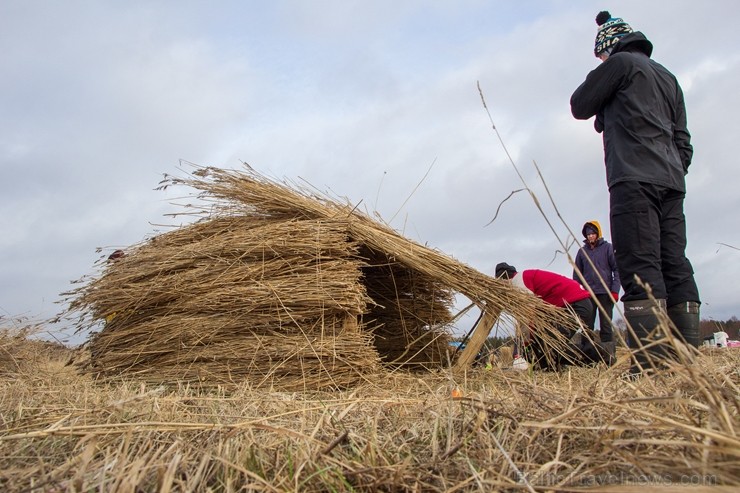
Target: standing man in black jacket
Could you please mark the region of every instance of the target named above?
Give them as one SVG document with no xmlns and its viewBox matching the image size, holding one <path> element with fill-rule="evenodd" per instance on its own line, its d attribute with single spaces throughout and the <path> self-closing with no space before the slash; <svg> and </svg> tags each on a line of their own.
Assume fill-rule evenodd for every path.
<svg viewBox="0 0 740 493">
<path fill-rule="evenodd" d="M 625 315 L 639 341 L 630 336 L 630 347 L 638 348 L 647 341 L 647 336 L 658 324 L 658 311 L 666 311 L 686 342 L 697 347 L 699 343 L 699 295 L 691 264 L 685 255 L 686 229 L 683 205 L 686 190 L 684 177 L 691 162 L 693 150 L 688 132 L 683 93 L 674 75 L 651 58 L 653 44 L 640 32 L 634 32 L 627 23 L 603 10 L 596 18 L 598 28 L 594 53 L 602 62 L 573 93 L 570 101 L 573 117 L 584 120 L 595 116 L 595 130 L 603 134 L 607 182 L 609 190 L 611 231 L 622 285 Z M 646 354 L 639 352 L 632 373 L 638 373 L 650 364 Z M 637 282 L 637 278 L 650 286 L 657 303 L 651 302 L 645 289 Z M 658 348 L 652 355 L 665 357 L 669 353 Z"/>
</svg>

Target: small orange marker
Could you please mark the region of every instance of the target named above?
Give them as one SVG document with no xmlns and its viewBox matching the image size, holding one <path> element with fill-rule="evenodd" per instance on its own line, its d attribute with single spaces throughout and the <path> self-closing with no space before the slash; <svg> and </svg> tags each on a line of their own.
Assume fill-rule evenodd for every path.
<svg viewBox="0 0 740 493">
<path fill-rule="evenodd" d="M 451 394 L 451 395 L 453 398 L 457 398 L 462 397 L 462 392 L 461 390 L 457 388 L 453 388 Z"/>
</svg>

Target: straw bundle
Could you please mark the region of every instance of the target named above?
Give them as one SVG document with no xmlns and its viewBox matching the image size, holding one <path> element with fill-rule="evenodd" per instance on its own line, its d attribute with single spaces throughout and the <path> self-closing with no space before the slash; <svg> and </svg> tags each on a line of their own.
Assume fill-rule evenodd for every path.
<svg viewBox="0 0 740 493">
<path fill-rule="evenodd" d="M 34 371 L 39 361 L 43 361 L 56 356 L 65 357 L 68 350 L 62 343 L 33 338 L 41 332 L 43 326 L 34 324 L 24 325 L 17 325 L 27 323 L 21 320 L 15 320 L 7 321 L 0 315 L 0 377 L 11 376 L 24 371 Z"/>
<path fill-rule="evenodd" d="M 356 258 L 356 248 L 340 225 L 311 220 L 278 221 L 235 216 L 214 218 L 157 237 L 106 268 L 102 278 L 92 282 L 77 301 L 90 307 L 89 319 L 108 319 L 104 329 L 91 338 L 89 369 L 103 377 L 114 377 L 124 372 L 152 382 L 177 381 L 207 385 L 237 383 L 248 379 L 259 385 L 274 385 L 283 389 L 339 387 L 355 383 L 361 376 L 354 368 L 377 368 L 377 356 L 369 348 L 369 335 L 355 328 L 357 317 L 362 314 L 369 300 L 359 279 L 362 262 Z"/>
<path fill-rule="evenodd" d="M 564 314 L 498 280 L 493 279 L 438 252 L 404 238 L 389 227 L 355 210 L 352 206 L 306 190 L 271 181 L 249 169 L 237 172 L 202 167 L 184 179 L 168 178 L 162 186 L 185 185 L 200 191 L 201 209 L 185 206 L 200 221 L 160 235 L 129 249 L 125 257 L 103 265 L 101 275 L 67 294 L 70 313 L 79 313 L 78 330 L 93 330 L 105 319 L 104 327 L 89 340 L 90 358 L 84 368 L 105 380 L 129 373 L 149 382 L 184 382 L 202 385 L 234 384 L 246 380 L 254 386 L 272 386 L 283 390 L 351 386 L 382 369 L 381 362 L 412 368 L 431 368 L 445 364 L 449 337 L 445 325 L 453 319 L 450 311 L 455 293 L 461 293 L 488 310 L 505 310 L 539 328 L 569 323 Z"/>
</svg>

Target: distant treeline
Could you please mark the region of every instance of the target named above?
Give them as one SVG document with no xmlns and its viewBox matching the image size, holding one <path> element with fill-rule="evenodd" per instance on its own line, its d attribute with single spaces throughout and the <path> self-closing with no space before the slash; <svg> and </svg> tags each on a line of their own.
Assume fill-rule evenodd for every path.
<svg viewBox="0 0 740 493">
<path fill-rule="evenodd" d="M 708 320 L 702 320 L 700 323 L 700 329 L 702 337 L 707 337 L 711 336 L 716 332 L 725 331 L 729 338 L 735 340 L 740 340 L 740 320 L 737 316 L 733 316 L 726 321 Z"/>
</svg>

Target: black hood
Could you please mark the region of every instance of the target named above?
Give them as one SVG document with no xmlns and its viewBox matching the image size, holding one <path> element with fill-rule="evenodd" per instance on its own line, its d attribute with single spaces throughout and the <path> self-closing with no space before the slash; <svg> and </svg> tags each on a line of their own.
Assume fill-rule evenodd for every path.
<svg viewBox="0 0 740 493">
<path fill-rule="evenodd" d="M 612 55 L 622 51 L 637 52 L 643 53 L 649 57 L 651 56 L 653 49 L 652 43 L 647 39 L 643 33 L 637 31 L 623 36 L 613 48 Z"/>
<path fill-rule="evenodd" d="M 515 267 L 504 262 L 500 262 L 502 263 L 497 264 L 495 268 L 495 277 L 497 278 L 512 279 L 517 272 Z"/>
</svg>

